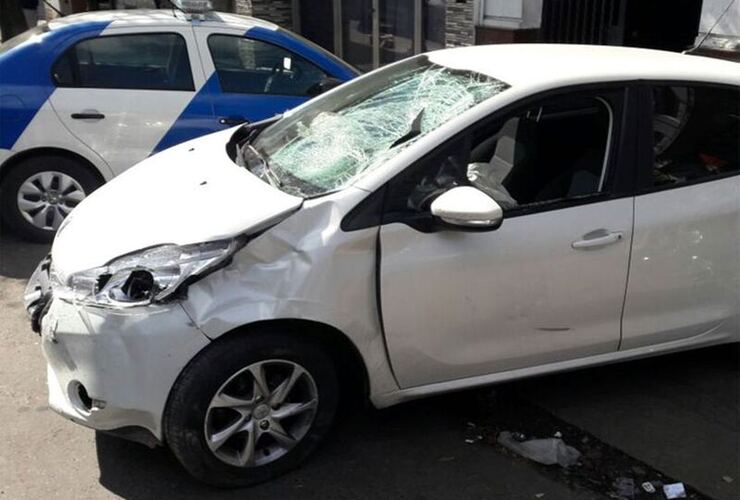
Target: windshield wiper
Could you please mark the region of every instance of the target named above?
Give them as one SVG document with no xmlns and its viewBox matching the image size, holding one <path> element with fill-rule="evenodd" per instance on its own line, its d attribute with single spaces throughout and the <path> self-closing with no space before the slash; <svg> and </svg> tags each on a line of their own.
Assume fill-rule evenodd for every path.
<svg viewBox="0 0 740 500">
<path fill-rule="evenodd" d="M 281 188 L 283 185 L 282 181 L 272 169 L 268 162 L 251 144 L 247 143 L 241 148 L 241 155 L 245 168 L 259 177 L 265 177 L 269 183 L 275 187 Z"/>
<path fill-rule="evenodd" d="M 421 124 L 425 109 L 424 107 L 417 115 L 412 122 L 409 131 L 391 144 L 390 149 L 404 143 L 416 137 L 421 134 Z"/>
</svg>

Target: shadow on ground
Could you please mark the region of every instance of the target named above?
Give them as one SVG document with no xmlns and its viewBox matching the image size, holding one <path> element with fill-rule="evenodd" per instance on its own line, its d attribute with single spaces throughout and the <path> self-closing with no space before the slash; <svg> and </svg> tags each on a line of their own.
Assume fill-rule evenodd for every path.
<svg viewBox="0 0 740 500">
<path fill-rule="evenodd" d="M 16 279 L 25 279 L 29 278 L 39 262 L 50 250 L 50 244 L 46 244 L 32 243 L 22 240 L 14 234 L 6 230 L 0 230 L 0 277 L 4 277 Z"/>
<path fill-rule="evenodd" d="M 369 409 L 345 419 L 332 433 L 323 447 L 300 468 L 279 479 L 243 490 L 216 490 L 202 485 L 191 479 L 168 452 L 162 449 L 152 450 L 102 434 L 96 436 L 101 484 L 115 494 L 131 499 L 180 498 L 258 499 L 295 498 L 307 499 L 372 498 L 467 498 L 533 499 L 539 492 L 547 492 L 547 499 L 586 499 L 599 497 L 586 492 L 575 492 L 538 474 L 526 464 L 507 459 L 488 446 L 465 443 L 466 413 L 473 413 L 480 394 L 469 392 L 407 404 L 381 411 Z"/>
<path fill-rule="evenodd" d="M 497 415 L 483 415 L 486 399 L 494 396 L 491 387 L 419 401 L 380 411 L 371 408 L 344 419 L 330 436 L 327 443 L 299 469 L 274 481 L 243 490 L 214 490 L 192 480 L 165 449 L 151 450 L 101 434 L 96 437 L 101 484 L 115 494 L 132 499 L 177 498 L 304 498 L 308 499 L 369 498 L 475 498 L 530 499 L 543 492 L 546 499 L 606 498 L 594 491 L 572 490 L 520 457 L 506 456 L 484 442 L 466 444 L 469 420 L 495 422 Z M 527 401 L 595 435 L 612 446 L 717 499 L 738 498 L 738 437 L 740 433 L 740 358 L 737 344 L 498 385 L 495 394 L 510 394 Z M 732 476 L 734 483 L 723 482 L 723 476 Z"/>
</svg>

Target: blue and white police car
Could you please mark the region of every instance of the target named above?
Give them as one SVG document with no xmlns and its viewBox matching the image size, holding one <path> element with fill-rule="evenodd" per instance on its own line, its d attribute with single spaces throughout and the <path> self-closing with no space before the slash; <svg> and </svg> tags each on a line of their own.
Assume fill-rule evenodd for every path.
<svg viewBox="0 0 740 500">
<path fill-rule="evenodd" d="M 358 75 L 356 70 L 320 47 L 271 23 L 232 14 L 204 12 L 195 15 L 172 9 L 84 13 L 50 21 L 0 45 L 0 205 L 4 222 L 23 236 L 38 240 L 50 240 L 66 215 L 92 190 L 150 155 L 184 141 L 241 123 L 266 119 L 294 107 L 329 88 Z M 131 203 L 137 203 L 136 193 L 132 193 Z"/>
</svg>

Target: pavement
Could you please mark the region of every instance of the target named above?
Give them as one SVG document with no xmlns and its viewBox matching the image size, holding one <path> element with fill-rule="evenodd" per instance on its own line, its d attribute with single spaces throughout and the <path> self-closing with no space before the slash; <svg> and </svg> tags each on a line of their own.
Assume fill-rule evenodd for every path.
<svg viewBox="0 0 740 500">
<path fill-rule="evenodd" d="M 150 449 L 77 426 L 54 414 L 47 406 L 44 363 L 37 336 L 30 331 L 21 302 L 25 281 L 49 247 L 22 242 L 8 233 L 0 236 L 0 422 L 0 499 L 61 498 L 115 498 L 148 499 L 170 498 L 329 499 L 395 498 L 404 499 L 585 499 L 614 498 L 608 473 L 600 482 L 587 477 L 575 480 L 579 472 L 533 463 L 497 446 L 491 430 L 506 423 L 512 431 L 543 430 L 563 430 L 563 439 L 581 450 L 599 442 L 598 452 L 586 457 L 602 469 L 639 476 L 653 476 L 687 483 L 693 498 L 740 499 L 740 356 L 737 344 L 543 377 L 409 403 L 384 410 L 357 408 L 341 419 L 323 447 L 299 469 L 276 480 L 244 490 L 214 490 L 189 478 L 166 449 Z M 663 498 L 655 495 L 639 498 Z"/>
</svg>

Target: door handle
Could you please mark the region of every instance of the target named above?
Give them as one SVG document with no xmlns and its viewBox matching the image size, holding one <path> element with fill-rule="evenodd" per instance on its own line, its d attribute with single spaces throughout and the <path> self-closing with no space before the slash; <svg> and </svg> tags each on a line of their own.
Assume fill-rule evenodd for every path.
<svg viewBox="0 0 740 500">
<path fill-rule="evenodd" d="M 76 113 L 72 113 L 70 117 L 73 119 L 100 120 L 105 118 L 105 115 L 96 111 L 85 111 L 87 112 Z"/>
<path fill-rule="evenodd" d="M 586 234 L 582 239 L 572 243 L 572 249 L 586 249 L 602 247 L 619 242 L 623 237 L 623 233 L 617 231 L 613 232 L 609 232 L 605 230 L 599 230 Z"/>
<path fill-rule="evenodd" d="M 222 125 L 226 125 L 233 126 L 238 125 L 244 123 L 248 123 L 248 120 L 241 116 L 230 116 L 226 117 L 220 117 L 217 122 Z"/>
</svg>

